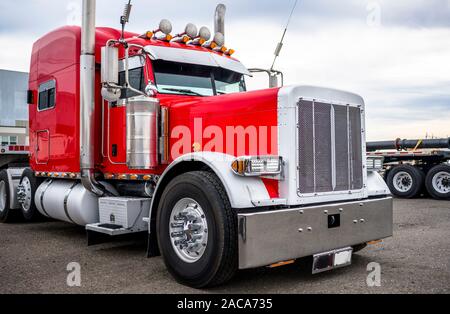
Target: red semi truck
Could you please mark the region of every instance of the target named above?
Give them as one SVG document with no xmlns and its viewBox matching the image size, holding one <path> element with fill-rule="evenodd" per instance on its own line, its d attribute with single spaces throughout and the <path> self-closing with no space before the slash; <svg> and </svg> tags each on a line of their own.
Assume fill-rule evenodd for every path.
<svg viewBox="0 0 450 314">
<path fill-rule="evenodd" d="M 29 81 L 30 167 L 22 169 L 20 184 L 16 189 L 11 182 L 8 168 L 0 173 L 0 220 L 6 222 L 14 211 L 21 211 L 26 220 L 33 220 L 40 215 L 86 227 L 90 244 L 98 243 L 100 235 L 110 237 L 139 232 L 148 232 L 148 256 L 161 254 L 168 269 L 179 282 L 197 288 L 218 285 L 228 281 L 237 270 L 283 264 L 299 258 L 313 256 L 313 274 L 349 265 L 354 252 L 363 248 L 367 242 L 391 237 L 393 232 L 393 207 L 389 190 L 375 168 L 369 168 L 366 158 L 364 101 L 360 96 L 339 90 L 307 86 L 280 87 L 250 92 L 246 91 L 245 79 L 252 74 L 224 45 L 223 14 L 216 14 L 216 33 L 211 41 L 208 29 L 189 24 L 184 32 L 172 37 L 170 23 L 164 19 L 157 30 L 137 34 L 114 29 L 95 27 L 95 0 L 83 0 L 83 27 L 62 27 L 42 37 L 33 46 Z M 127 23 L 130 5 L 121 21 Z"/>
</svg>

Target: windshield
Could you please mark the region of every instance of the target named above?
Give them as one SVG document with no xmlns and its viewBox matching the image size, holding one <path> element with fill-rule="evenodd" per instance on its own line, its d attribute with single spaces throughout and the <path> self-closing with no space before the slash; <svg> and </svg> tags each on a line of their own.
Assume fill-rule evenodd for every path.
<svg viewBox="0 0 450 314">
<path fill-rule="evenodd" d="M 226 69 L 205 66 L 171 62 L 161 60 L 157 60 L 153 62 L 156 83 L 159 93 L 168 94 L 176 94 L 198 96 L 209 96 L 243 92 L 246 90 L 243 75 Z"/>
</svg>

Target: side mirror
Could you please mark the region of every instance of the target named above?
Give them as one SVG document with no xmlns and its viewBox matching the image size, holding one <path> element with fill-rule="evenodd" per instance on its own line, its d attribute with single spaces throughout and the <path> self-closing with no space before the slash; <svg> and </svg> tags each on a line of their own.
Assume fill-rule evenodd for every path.
<svg viewBox="0 0 450 314">
<path fill-rule="evenodd" d="M 107 87 L 117 86 L 119 82 L 119 59 L 118 61 L 119 54 L 119 50 L 117 47 L 105 46 L 107 47 L 102 47 L 101 52 L 101 84 L 109 86 Z"/>
<path fill-rule="evenodd" d="M 121 92 L 119 85 L 118 87 L 119 81 L 119 59 L 118 61 L 119 52 L 118 48 L 109 46 L 101 48 L 101 82 L 103 86 L 102 91 L 102 95 L 104 99 L 110 102 L 115 102 L 119 99 Z"/>
<path fill-rule="evenodd" d="M 275 88 L 279 87 L 278 82 L 278 77 L 276 73 L 273 73 L 269 74 L 269 88 Z"/>
</svg>

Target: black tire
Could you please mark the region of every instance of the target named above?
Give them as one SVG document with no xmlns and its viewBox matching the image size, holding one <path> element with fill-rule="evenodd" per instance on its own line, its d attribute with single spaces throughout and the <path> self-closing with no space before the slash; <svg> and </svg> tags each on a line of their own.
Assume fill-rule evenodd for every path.
<svg viewBox="0 0 450 314">
<path fill-rule="evenodd" d="M 429 171 L 426 177 L 425 184 L 427 190 L 431 197 L 438 200 L 450 200 L 450 191 L 446 192 L 450 184 L 448 179 L 450 176 L 450 165 L 442 164 L 434 167 Z M 433 182 L 434 178 L 440 174 L 444 174 L 445 178 L 440 181 L 441 187 L 445 191 L 439 190 L 439 187 L 434 187 Z"/>
<path fill-rule="evenodd" d="M 234 275 L 238 268 L 237 216 L 231 207 L 230 203 L 223 186 L 214 174 L 204 171 L 197 171 L 181 175 L 170 182 L 163 193 L 158 209 L 157 220 L 157 232 L 160 251 L 168 270 L 179 283 L 195 288 L 203 288 L 217 286 L 229 281 Z M 194 199 L 204 211 L 208 225 L 208 243 L 203 254 L 199 260 L 193 263 L 187 263 L 178 256 L 172 245 L 172 240 L 169 229 L 170 216 L 175 205 L 181 200 L 187 198 Z"/>
<path fill-rule="evenodd" d="M 23 173 L 22 176 L 20 183 L 22 184 L 23 181 L 26 177 L 29 181 L 30 183 L 29 191 L 26 192 L 31 194 L 31 198 L 30 209 L 25 209 L 22 205 L 21 207 L 21 211 L 22 215 L 26 221 L 34 221 L 42 219 L 43 217 L 39 212 L 35 204 L 34 199 L 36 191 L 42 181 L 42 180 L 39 179 L 35 177 L 34 173 L 30 168 L 26 168 Z"/>
<path fill-rule="evenodd" d="M 405 198 L 414 198 L 418 196 L 421 192 L 424 184 L 425 178 L 423 171 L 416 167 L 409 165 L 400 165 L 395 167 L 390 170 L 387 176 L 387 183 L 390 189 L 391 193 L 398 197 Z M 395 180 L 397 175 L 401 173 L 407 173 L 411 178 L 405 178 L 405 185 L 409 185 L 409 189 L 404 191 L 396 187 L 397 186 L 394 182 L 394 178 Z"/>
<path fill-rule="evenodd" d="M 7 173 L 5 170 L 1 170 L 3 171 L 0 171 L 0 197 L 3 199 L 0 199 L 0 222 L 3 223 L 7 223 L 14 219 L 14 211 L 10 209 L 10 193 L 8 177 Z"/>
</svg>

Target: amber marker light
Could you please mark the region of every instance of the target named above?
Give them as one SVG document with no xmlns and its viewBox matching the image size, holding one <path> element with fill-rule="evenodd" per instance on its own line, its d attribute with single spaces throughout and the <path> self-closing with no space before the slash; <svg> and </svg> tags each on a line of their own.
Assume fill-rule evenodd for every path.
<svg viewBox="0 0 450 314">
<path fill-rule="evenodd" d="M 235 50 L 234 49 L 230 49 L 226 51 L 225 54 L 230 56 L 234 54 L 235 52 Z"/>
<path fill-rule="evenodd" d="M 151 31 L 147 31 L 145 35 L 145 38 L 148 40 L 152 39 L 154 35 L 155 34 Z"/>
<path fill-rule="evenodd" d="M 295 263 L 295 260 L 288 260 L 290 261 L 285 261 L 273 264 L 268 267 L 270 268 L 274 268 L 290 265 Z"/>
<path fill-rule="evenodd" d="M 107 173 L 104 175 L 105 179 L 106 179 L 111 180 L 109 179 L 114 179 L 114 174 L 108 173 Z"/>
<path fill-rule="evenodd" d="M 150 175 L 144 175 L 143 179 L 146 181 L 150 181 L 152 178 L 152 176 Z"/>
</svg>

